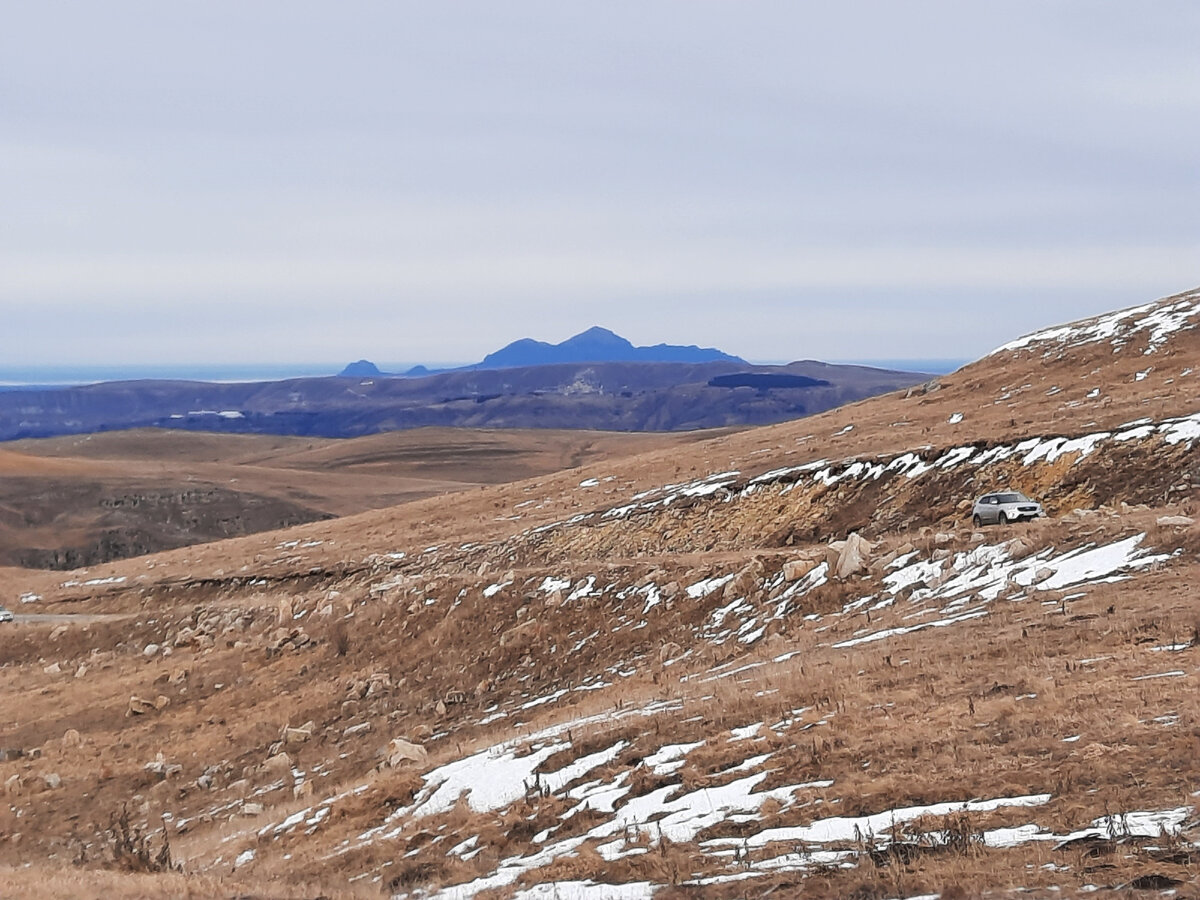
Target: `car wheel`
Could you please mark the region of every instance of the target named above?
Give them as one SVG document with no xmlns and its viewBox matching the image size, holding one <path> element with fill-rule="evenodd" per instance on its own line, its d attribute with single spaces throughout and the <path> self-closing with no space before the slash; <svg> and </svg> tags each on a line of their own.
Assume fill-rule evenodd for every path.
<svg viewBox="0 0 1200 900">
<path fill-rule="evenodd" d="M 1001 511 L 998 516 L 998 524 L 1002 526 L 1007 525 L 1009 521 L 1006 512 Z"/>
<path fill-rule="evenodd" d="M 979 528 L 982 527 L 982 522 L 981 518 L 978 514 L 974 514 L 972 518 L 972 522 L 975 528 Z"/>
</svg>

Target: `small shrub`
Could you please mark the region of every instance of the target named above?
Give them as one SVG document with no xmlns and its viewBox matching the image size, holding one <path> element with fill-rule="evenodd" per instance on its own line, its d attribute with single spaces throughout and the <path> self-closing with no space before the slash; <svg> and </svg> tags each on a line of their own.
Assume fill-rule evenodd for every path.
<svg viewBox="0 0 1200 900">
<path fill-rule="evenodd" d="M 127 805 L 123 804 L 120 812 L 111 814 L 108 827 L 102 833 L 102 840 L 111 858 L 109 862 L 116 868 L 127 872 L 152 873 L 182 871 L 182 866 L 173 863 L 167 830 L 163 828 L 161 845 L 155 850 L 151 837 L 139 827 L 131 823 Z"/>
</svg>

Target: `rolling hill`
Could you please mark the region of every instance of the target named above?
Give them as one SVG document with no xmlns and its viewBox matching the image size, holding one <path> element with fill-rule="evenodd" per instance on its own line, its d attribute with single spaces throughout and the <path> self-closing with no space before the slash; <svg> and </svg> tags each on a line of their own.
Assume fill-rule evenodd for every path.
<svg viewBox="0 0 1200 900">
<path fill-rule="evenodd" d="M 11 442 L 0 453 L 0 565 L 67 569 L 395 505 L 407 501 L 531 477 L 622 455 L 693 442 L 703 434 L 650 435 L 544 430 L 534 432 L 427 428 L 342 440 L 158 430 L 140 430 Z"/>
<path fill-rule="evenodd" d="M 5 584 L 23 617 L 2 633 L 0 691 L 7 809 L 0 809 L 0 878 L 26 896 L 426 897 L 453 898 L 1069 896 L 1197 891 L 1200 625 L 1193 587 L 1200 576 L 1200 390 L 1200 290 L 1023 337 L 936 383 L 801 419 L 534 478 L 69 573 L 9 572 Z M 972 497 L 1007 485 L 1040 498 L 1049 518 L 978 530 L 968 520 Z"/>
</svg>

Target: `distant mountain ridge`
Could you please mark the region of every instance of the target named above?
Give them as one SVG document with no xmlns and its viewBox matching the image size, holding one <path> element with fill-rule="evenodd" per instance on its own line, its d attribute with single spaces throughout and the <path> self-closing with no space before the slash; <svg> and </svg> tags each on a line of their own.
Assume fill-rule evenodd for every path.
<svg viewBox="0 0 1200 900">
<path fill-rule="evenodd" d="M 650 346 L 636 346 L 627 339 L 606 328 L 594 326 L 557 344 L 526 338 L 519 339 L 488 355 L 480 363 L 451 370 L 432 370 L 418 365 L 404 374 L 410 377 L 420 377 L 443 371 L 471 371 L 562 364 L 628 362 L 661 362 L 692 363 L 728 362 L 746 364 L 745 360 L 714 348 L 702 348 L 695 345 L 676 345 L 663 343 Z M 384 374 L 369 360 L 357 360 L 338 373 L 344 377 L 365 377 Z"/>
<path fill-rule="evenodd" d="M 769 423 L 810 414 L 925 381 L 928 375 L 806 361 L 782 366 L 753 366 L 728 360 L 698 363 L 632 361 L 628 362 L 587 362 L 454 370 L 422 377 L 373 377 L 327 377 L 251 383 L 214 383 L 175 381 L 132 381 L 53 389 L 0 392 L 0 440 L 144 427 L 244 433 L 344 437 L 430 426 L 493 428 L 548 428 L 617 431 L 675 431 Z"/>
<path fill-rule="evenodd" d="M 693 345 L 660 344 L 651 346 L 635 346 L 628 340 L 605 328 L 595 326 L 558 344 L 552 344 L 527 338 L 516 341 L 489 355 L 474 368 L 489 369 L 568 363 L 613 362 L 668 362 L 701 363 L 719 361 L 745 363 L 741 358 L 723 352 L 715 348 L 703 348 Z"/>
</svg>

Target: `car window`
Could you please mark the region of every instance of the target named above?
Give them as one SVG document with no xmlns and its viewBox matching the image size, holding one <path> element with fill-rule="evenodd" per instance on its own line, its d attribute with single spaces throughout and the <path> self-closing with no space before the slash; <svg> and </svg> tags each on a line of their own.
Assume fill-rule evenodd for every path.
<svg viewBox="0 0 1200 900">
<path fill-rule="evenodd" d="M 1020 502 L 1022 499 L 1021 495 L 1016 493 L 1007 493 L 998 495 L 997 502 L 1002 503 L 1013 503 Z"/>
</svg>

